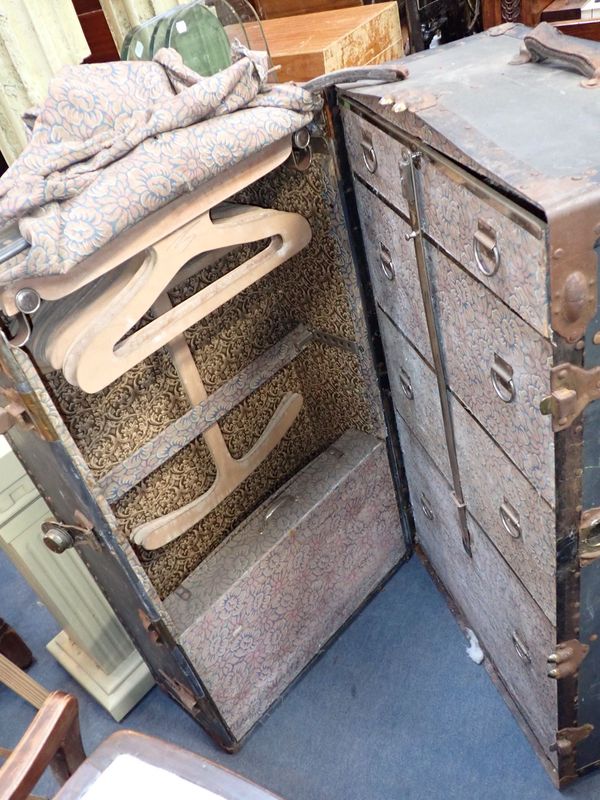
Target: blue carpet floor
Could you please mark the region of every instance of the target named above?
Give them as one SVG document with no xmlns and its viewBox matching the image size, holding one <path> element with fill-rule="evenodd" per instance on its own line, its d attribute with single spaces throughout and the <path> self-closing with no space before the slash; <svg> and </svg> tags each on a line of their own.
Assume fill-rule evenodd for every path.
<svg viewBox="0 0 600 800">
<path fill-rule="evenodd" d="M 220 752 L 186 714 L 155 687 L 120 726 L 160 736 L 220 762 L 291 800 L 448 800 L 484 797 L 488 800 L 547 800 L 554 798 L 600 798 L 600 774 L 588 776 L 562 794 L 556 791 L 482 666 L 476 666 L 466 655 L 464 637 L 422 565 L 414 558 L 404 566 L 286 698 L 258 728 L 238 755 L 230 756 Z M 79 688 L 45 650 L 45 644 L 59 629 L 9 561 L 0 553 L 0 615 L 12 623 L 31 646 L 37 660 L 29 673 L 47 687 L 76 693 L 81 700 L 81 724 L 85 747 L 90 751 L 119 726 Z M 32 708 L 0 685 L 0 746 L 13 746 L 32 717 Z M 50 778 L 37 789 L 52 792 Z"/>
</svg>

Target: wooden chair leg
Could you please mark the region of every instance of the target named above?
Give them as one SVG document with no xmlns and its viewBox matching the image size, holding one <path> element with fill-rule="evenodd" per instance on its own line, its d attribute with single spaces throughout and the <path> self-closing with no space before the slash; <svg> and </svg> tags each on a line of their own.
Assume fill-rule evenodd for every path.
<svg viewBox="0 0 600 800">
<path fill-rule="evenodd" d="M 58 781 L 62 784 L 72 775 L 85 759 L 85 755 L 80 735 L 77 698 L 62 692 L 52 692 L 46 699 L 33 721 L 18 744 L 0 769 L 0 799 L 5 800 L 28 800 L 31 791 L 47 767 L 51 767 Z"/>
</svg>

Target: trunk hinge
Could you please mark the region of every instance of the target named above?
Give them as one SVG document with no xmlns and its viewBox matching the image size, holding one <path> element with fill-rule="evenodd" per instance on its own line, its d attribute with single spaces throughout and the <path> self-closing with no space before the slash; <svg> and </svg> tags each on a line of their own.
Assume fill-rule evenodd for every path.
<svg viewBox="0 0 600 800">
<path fill-rule="evenodd" d="M 592 400 L 600 399 L 600 366 L 588 370 L 572 364 L 566 363 L 551 368 L 551 395 L 542 399 L 540 406 L 541 414 L 551 415 L 553 431 L 557 432 L 568 428 Z"/>
<path fill-rule="evenodd" d="M 556 644 L 555 652 L 548 656 L 548 663 L 552 665 L 548 672 L 548 676 L 557 680 L 569 677 L 573 677 L 577 672 L 581 663 L 589 651 L 589 645 L 583 644 L 575 639 Z"/>
<path fill-rule="evenodd" d="M 165 623 L 160 619 L 152 620 L 144 610 L 140 609 L 138 611 L 138 615 L 151 640 L 154 644 L 163 645 L 172 643 L 172 637 Z"/>
<path fill-rule="evenodd" d="M 588 737 L 594 729 L 593 725 L 587 723 L 578 727 L 564 728 L 557 731 L 556 740 L 554 744 L 549 748 L 556 752 L 561 756 L 571 756 L 577 744 Z"/>
</svg>

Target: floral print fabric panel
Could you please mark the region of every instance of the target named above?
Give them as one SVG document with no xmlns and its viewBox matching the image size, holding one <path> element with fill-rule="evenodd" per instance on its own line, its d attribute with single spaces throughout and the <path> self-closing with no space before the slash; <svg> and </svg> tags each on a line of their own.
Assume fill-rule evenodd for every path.
<svg viewBox="0 0 600 800">
<path fill-rule="evenodd" d="M 165 601 L 167 609 L 182 631 L 179 639 L 236 738 L 241 738 L 279 696 L 402 557 L 405 547 L 384 443 L 359 431 L 348 431 L 327 451 L 309 465 L 235 531 L 182 585 L 187 592 L 176 592 Z"/>
<path fill-rule="evenodd" d="M 159 208 L 310 122 L 321 105 L 321 99 L 293 83 L 266 88 L 262 83 L 266 74 L 264 55 L 244 50 L 230 67 L 209 78 L 200 77 L 184 66 L 177 51 L 164 49 L 158 52 L 154 62 L 121 62 L 67 67 L 52 81 L 47 100 L 35 120 L 29 145 L 0 181 L 0 228 L 18 219 L 21 233 L 32 247 L 4 263 L 0 279 L 5 284 L 30 275 L 63 275 L 119 234 Z"/>
</svg>

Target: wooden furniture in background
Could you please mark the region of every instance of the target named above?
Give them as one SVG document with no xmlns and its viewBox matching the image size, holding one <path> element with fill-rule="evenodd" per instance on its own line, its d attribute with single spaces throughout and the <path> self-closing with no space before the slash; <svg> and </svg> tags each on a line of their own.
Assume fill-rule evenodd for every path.
<svg viewBox="0 0 600 800">
<path fill-rule="evenodd" d="M 595 41 L 600 41 L 600 18 L 582 18 L 582 9 L 586 4 L 587 0 L 555 0 L 542 12 L 541 20 L 552 23 L 563 33 L 574 36 Z"/>
<path fill-rule="evenodd" d="M 549 0 L 482 0 L 482 25 L 484 30 L 508 22 L 521 23 L 533 27 L 539 23 L 542 12 L 549 4 Z"/>
<path fill-rule="evenodd" d="M 72 0 L 81 27 L 91 52 L 90 56 L 85 59 L 85 63 L 105 62 L 119 59 L 119 54 L 101 6 L 99 0 Z"/>
<path fill-rule="evenodd" d="M 506 3 L 499 0 L 482 0 L 482 17 L 484 30 L 506 22 L 520 22 L 533 27 L 541 21 L 549 22 L 565 34 L 595 41 L 600 41 L 600 19 L 582 19 L 582 8 L 588 0 L 558 0 L 548 3 L 548 0 L 521 0 L 521 3 Z M 507 13 L 509 6 L 516 10 L 514 15 Z"/>
<path fill-rule="evenodd" d="M 381 63 L 403 57 L 403 43 L 397 2 L 387 2 L 366 6 L 359 6 L 298 16 L 294 18 L 268 19 L 262 22 L 274 65 L 282 65 L 276 76 L 279 81 L 306 81 L 323 73 L 347 67 Z"/>
<path fill-rule="evenodd" d="M 250 0 L 260 17 L 265 20 L 275 18 L 279 18 L 351 7 L 354 6 L 362 5 L 362 0 Z"/>
</svg>

